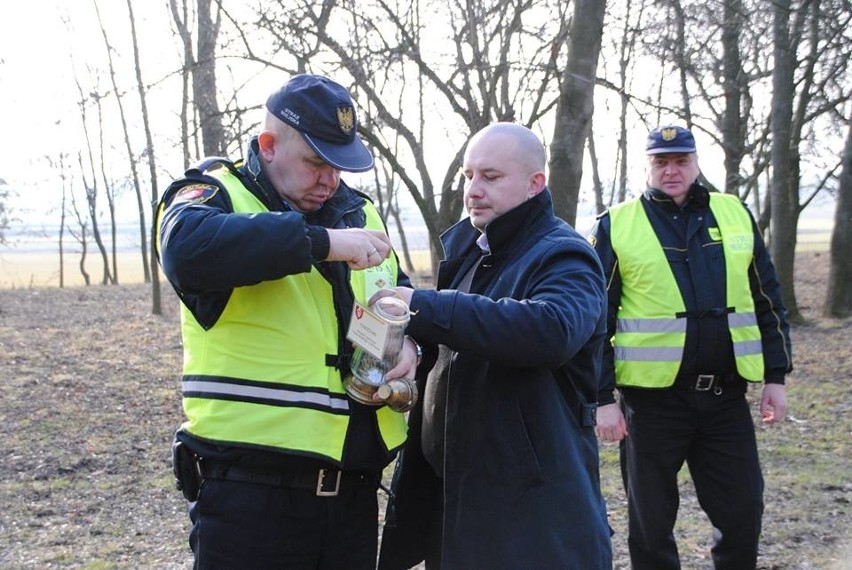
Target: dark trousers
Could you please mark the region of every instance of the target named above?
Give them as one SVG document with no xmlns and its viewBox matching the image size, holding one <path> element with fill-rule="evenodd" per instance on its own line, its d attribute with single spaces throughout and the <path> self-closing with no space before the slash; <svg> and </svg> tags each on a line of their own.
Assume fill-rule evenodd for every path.
<svg viewBox="0 0 852 570">
<path fill-rule="evenodd" d="M 632 566 L 636 570 L 650 570 L 680 569 L 680 563 L 673 532 L 679 504 L 677 475 L 685 460 L 691 474 L 699 503 L 714 527 L 714 543 L 711 551 L 715 568 L 742 570 L 755 569 L 763 508 L 763 480 L 758 459 L 754 426 L 745 396 L 745 383 L 725 385 L 719 395 L 709 392 L 690 392 L 680 387 L 657 390 L 623 389 L 621 401 L 630 434 L 621 443 L 621 469 L 628 502 L 629 530 L 628 542 Z"/>
<path fill-rule="evenodd" d="M 319 497 L 311 490 L 216 479 L 209 479 L 204 482 L 197 501 L 190 504 L 190 517 L 193 523 L 190 535 L 190 545 L 195 555 L 195 570 L 235 568 L 304 570 L 374 569 L 376 565 L 378 532 L 378 509 L 376 489 L 366 486 L 342 490 L 337 497 Z"/>
</svg>

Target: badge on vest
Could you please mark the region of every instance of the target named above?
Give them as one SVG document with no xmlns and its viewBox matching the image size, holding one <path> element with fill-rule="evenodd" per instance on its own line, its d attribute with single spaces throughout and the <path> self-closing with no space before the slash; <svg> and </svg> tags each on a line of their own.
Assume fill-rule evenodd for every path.
<svg viewBox="0 0 852 570">
<path fill-rule="evenodd" d="M 712 241 L 721 241 L 722 239 L 721 233 L 718 227 L 709 227 L 708 230 L 709 236 Z"/>
<path fill-rule="evenodd" d="M 215 185 L 193 184 L 180 188 L 172 201 L 172 204 L 183 203 L 196 203 L 200 204 L 209 201 L 219 190 Z"/>
</svg>

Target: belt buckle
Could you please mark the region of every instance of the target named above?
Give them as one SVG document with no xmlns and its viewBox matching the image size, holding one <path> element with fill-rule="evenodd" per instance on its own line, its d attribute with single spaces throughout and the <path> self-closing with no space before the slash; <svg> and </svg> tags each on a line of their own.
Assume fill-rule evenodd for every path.
<svg viewBox="0 0 852 570">
<path fill-rule="evenodd" d="M 713 387 L 715 375 L 705 374 L 698 374 L 696 382 L 694 386 L 694 390 L 700 392 L 705 392 L 710 391 Z"/>
<path fill-rule="evenodd" d="M 328 472 L 325 468 L 319 470 L 317 479 L 316 496 L 325 497 L 333 497 L 338 495 L 342 476 L 342 471 L 337 469 L 336 481 L 333 490 L 325 490 L 324 487 L 325 479 Z"/>
</svg>

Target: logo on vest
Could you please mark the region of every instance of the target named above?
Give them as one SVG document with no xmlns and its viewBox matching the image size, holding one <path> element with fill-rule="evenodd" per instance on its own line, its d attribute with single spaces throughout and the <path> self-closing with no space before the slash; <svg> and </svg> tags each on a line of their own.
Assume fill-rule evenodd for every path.
<svg viewBox="0 0 852 570">
<path fill-rule="evenodd" d="M 188 202 L 201 204 L 210 200 L 218 191 L 218 187 L 212 185 L 198 184 L 193 184 L 182 187 L 177 193 L 172 201 L 173 204 Z"/>
<path fill-rule="evenodd" d="M 732 251 L 747 251 L 751 249 L 752 245 L 748 235 L 738 234 L 740 235 L 735 235 L 726 237 L 725 242 Z"/>
</svg>

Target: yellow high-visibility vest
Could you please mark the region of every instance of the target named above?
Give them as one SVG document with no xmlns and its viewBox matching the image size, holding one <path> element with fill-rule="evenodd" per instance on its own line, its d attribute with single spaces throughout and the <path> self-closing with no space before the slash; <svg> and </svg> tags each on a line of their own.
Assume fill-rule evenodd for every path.
<svg viewBox="0 0 852 570">
<path fill-rule="evenodd" d="M 331 286 L 315 267 L 308 272 L 234 289 L 222 314 L 214 326 L 205 331 L 185 306 L 180 306 L 184 346 L 183 405 L 187 419 L 182 429 L 197 437 L 213 443 L 258 447 L 317 457 L 338 463 L 342 460 L 351 404 L 345 393 L 340 371 L 326 362 L 326 355 L 338 354 L 338 327 Z M 363 271 L 351 271 L 350 281 L 356 300 L 363 304 L 377 288 L 396 285 L 397 261 L 393 254 L 380 266 Z M 220 180 L 228 193 L 236 213 L 256 213 L 269 211 L 228 168 L 220 168 L 206 173 Z M 388 450 L 399 448 L 406 440 L 407 428 L 404 415 L 384 406 L 376 410 L 381 439 Z M 365 199 L 366 228 L 385 231 L 384 224 L 372 203 Z"/>
<path fill-rule="evenodd" d="M 617 257 L 622 286 L 621 300 L 617 313 L 617 329 L 612 339 L 615 355 L 616 385 L 662 389 L 673 384 L 682 360 L 686 336 L 686 316 L 676 316 L 686 311 L 683 299 L 662 247 L 639 199 L 632 200 L 610 208 L 612 248 Z M 710 208 L 719 227 L 710 228 L 712 240 L 721 240 L 725 259 L 727 305 L 734 310 L 728 314 L 727 320 L 732 339 L 738 375 L 750 381 L 762 381 L 764 374 L 762 344 L 748 278 L 748 269 L 753 257 L 754 237 L 750 218 L 738 198 L 731 195 L 710 193 Z"/>
</svg>

